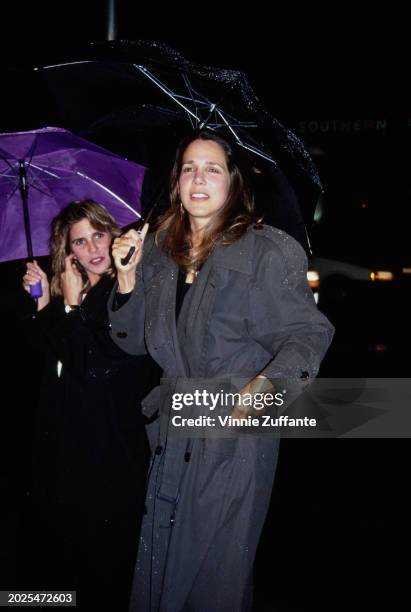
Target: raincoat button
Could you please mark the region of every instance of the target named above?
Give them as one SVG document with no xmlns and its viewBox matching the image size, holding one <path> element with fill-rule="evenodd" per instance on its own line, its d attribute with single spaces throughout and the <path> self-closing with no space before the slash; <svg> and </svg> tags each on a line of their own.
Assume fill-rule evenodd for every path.
<svg viewBox="0 0 411 612">
<path fill-rule="evenodd" d="M 300 378 L 303 380 L 305 380 L 309 378 L 309 374 L 308 371 L 302 371 L 301 374 Z"/>
<path fill-rule="evenodd" d="M 123 339 L 127 337 L 127 332 L 123 332 L 125 331 L 121 332 L 117 332 L 117 337 L 121 339 Z"/>
<path fill-rule="evenodd" d="M 155 452 L 156 455 L 161 455 L 162 451 L 162 446 L 160 445 L 156 447 Z"/>
</svg>

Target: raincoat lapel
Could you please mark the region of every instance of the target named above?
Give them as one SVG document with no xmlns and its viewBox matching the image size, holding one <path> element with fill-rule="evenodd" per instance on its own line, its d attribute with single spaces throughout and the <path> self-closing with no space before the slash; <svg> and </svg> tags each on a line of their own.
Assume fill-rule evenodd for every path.
<svg viewBox="0 0 411 612">
<path fill-rule="evenodd" d="M 219 283 L 220 268 L 237 271 L 246 274 L 251 274 L 251 252 L 253 245 L 253 236 L 249 232 L 239 246 L 237 242 L 229 246 L 218 246 L 209 257 L 186 296 L 180 314 L 177 327 L 178 342 L 180 347 L 184 347 L 183 354 L 186 370 L 193 376 L 200 377 L 207 376 L 206 367 L 206 345 L 208 329 Z M 195 355 L 199 361 L 193 361 Z"/>
<path fill-rule="evenodd" d="M 214 280 L 215 272 L 213 268 L 211 258 L 209 258 L 187 294 L 183 303 L 180 314 L 177 327 L 178 344 L 184 348 L 183 355 L 187 372 L 199 377 L 203 375 L 199 368 L 199 363 L 193 363 L 193 357 L 202 354 L 201 348 L 203 344 L 207 330 L 208 322 L 215 298 L 215 284 Z"/>
<path fill-rule="evenodd" d="M 155 246 L 145 263 L 146 312 L 145 333 L 147 346 L 152 355 L 163 353 L 159 361 L 165 370 L 176 375 L 185 375 L 185 370 L 183 358 L 180 349 L 177 334 L 175 315 L 175 306 L 178 275 L 178 267 L 173 261 L 169 259 Z"/>
</svg>

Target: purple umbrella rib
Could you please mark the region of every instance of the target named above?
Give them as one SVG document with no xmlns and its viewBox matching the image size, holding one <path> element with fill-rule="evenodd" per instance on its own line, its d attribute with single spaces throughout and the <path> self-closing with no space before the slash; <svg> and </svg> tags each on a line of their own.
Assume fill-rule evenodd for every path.
<svg viewBox="0 0 411 612">
<path fill-rule="evenodd" d="M 146 168 L 109 151 L 60 128 L 49 127 L 26 132 L 0 134 L 0 262 L 49 254 L 50 222 L 68 203 L 75 200 L 92 199 L 104 205 L 121 227 L 137 222 L 141 217 L 141 194 Z"/>
</svg>

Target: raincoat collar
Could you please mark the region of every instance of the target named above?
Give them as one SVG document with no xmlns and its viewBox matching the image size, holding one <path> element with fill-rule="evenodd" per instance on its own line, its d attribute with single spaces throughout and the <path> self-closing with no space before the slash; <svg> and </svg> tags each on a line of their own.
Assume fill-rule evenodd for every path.
<svg viewBox="0 0 411 612">
<path fill-rule="evenodd" d="M 227 269 L 236 271 L 241 273 L 248 274 L 252 274 L 252 257 L 254 245 L 254 236 L 250 225 L 243 237 L 232 244 L 227 246 L 219 245 L 215 250 L 212 256 L 214 265 Z"/>
<path fill-rule="evenodd" d="M 217 246 L 209 258 L 210 263 L 216 266 L 246 274 L 252 274 L 252 257 L 255 239 L 253 232 L 253 225 L 250 225 L 243 237 L 232 244 L 227 246 L 221 245 Z M 157 248 L 152 249 L 148 255 L 147 262 L 159 269 L 163 267 L 172 268 L 177 268 L 176 264 L 162 252 L 161 245 L 161 236 Z"/>
</svg>

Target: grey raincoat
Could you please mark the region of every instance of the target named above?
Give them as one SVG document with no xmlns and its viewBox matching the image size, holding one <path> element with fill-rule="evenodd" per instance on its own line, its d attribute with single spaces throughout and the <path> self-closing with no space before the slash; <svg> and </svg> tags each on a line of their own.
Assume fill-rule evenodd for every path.
<svg viewBox="0 0 411 612">
<path fill-rule="evenodd" d="M 242 238 L 230 246 L 218 246 L 209 257 L 185 298 L 176 327 L 175 306 L 178 267 L 162 253 L 151 237 L 146 240 L 143 261 L 138 270 L 136 286 L 128 302 L 118 310 L 110 313 L 113 339 L 126 353 L 139 354 L 148 351 L 163 369 L 165 378 L 192 377 L 217 377 L 230 374 L 250 379 L 260 372 L 269 378 L 281 377 L 307 380 L 316 376 L 321 361 L 332 339 L 333 327 L 318 310 L 306 278 L 307 263 L 304 251 L 296 241 L 284 232 L 264 225 L 250 226 Z M 278 452 L 278 438 L 245 434 L 234 438 L 176 438 L 156 419 L 148 427 L 152 457 L 146 501 L 147 511 L 143 523 L 131 602 L 132 611 L 191 612 L 238 612 L 251 609 L 253 561 L 269 503 Z M 143 402 L 143 410 L 148 417 L 155 414 L 164 398 L 157 387 Z"/>
</svg>

